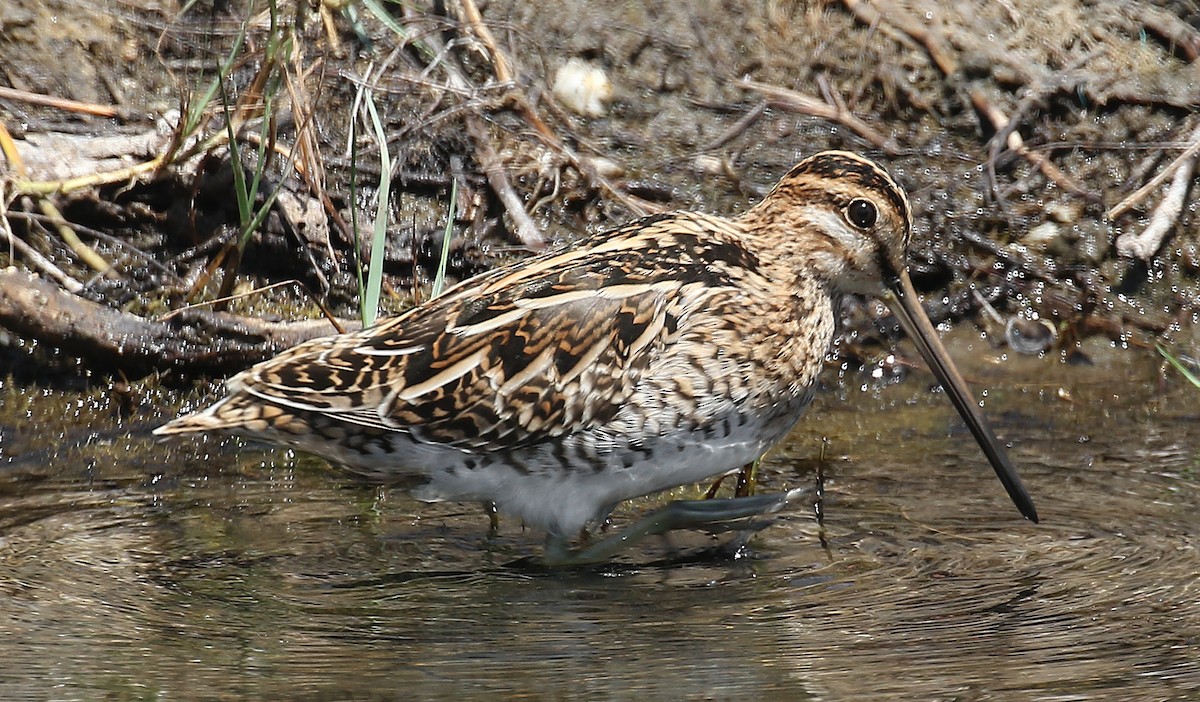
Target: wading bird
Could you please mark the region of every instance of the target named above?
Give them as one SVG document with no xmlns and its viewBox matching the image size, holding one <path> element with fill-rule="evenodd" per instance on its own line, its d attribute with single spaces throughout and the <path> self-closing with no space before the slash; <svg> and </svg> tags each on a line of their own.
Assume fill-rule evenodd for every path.
<svg viewBox="0 0 1200 702">
<path fill-rule="evenodd" d="M 577 242 L 574 247 L 510 264 L 465 281 L 440 296 L 368 329 L 306 342 L 229 379 L 227 396 L 200 412 L 176 419 L 156 430 L 161 435 L 211 431 L 239 434 L 321 455 L 369 479 L 405 485 L 420 500 L 484 501 L 546 532 L 545 561 L 553 565 L 601 561 L 635 540 L 671 529 L 720 524 L 778 511 L 801 492 L 673 502 L 613 536 L 572 550 L 570 538 L 600 521 L 621 501 L 720 475 L 756 460 L 789 432 L 807 406 L 835 332 L 836 301 L 842 294 L 873 294 L 888 304 L 950 397 L 1022 515 L 1036 522 L 1035 506 L 923 312 L 906 270 L 905 257 L 911 230 L 910 204 L 902 188 L 877 164 L 851 153 L 832 151 L 811 156 L 791 169 L 759 204 L 735 219 L 684 211 L 655 215 Z"/>
</svg>

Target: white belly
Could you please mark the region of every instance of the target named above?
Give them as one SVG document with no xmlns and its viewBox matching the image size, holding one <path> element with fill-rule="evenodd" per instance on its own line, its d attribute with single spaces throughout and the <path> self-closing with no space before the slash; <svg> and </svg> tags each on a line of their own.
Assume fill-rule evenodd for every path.
<svg viewBox="0 0 1200 702">
<path fill-rule="evenodd" d="M 586 436 L 559 446 L 539 446 L 503 456 L 481 457 L 477 466 L 447 466 L 446 470 L 422 471 L 430 482 L 412 492 L 416 498 L 431 501 L 492 501 L 501 512 L 521 518 L 527 525 L 565 536 L 572 536 L 589 523 L 603 519 L 618 502 L 678 486 L 692 484 L 741 467 L 757 459 L 786 434 L 798 419 L 806 402 L 798 400 L 778 409 L 778 414 L 768 421 L 733 418 L 726 424 L 704 431 L 684 431 L 657 438 L 641 447 L 615 445 L 585 446 Z"/>
</svg>

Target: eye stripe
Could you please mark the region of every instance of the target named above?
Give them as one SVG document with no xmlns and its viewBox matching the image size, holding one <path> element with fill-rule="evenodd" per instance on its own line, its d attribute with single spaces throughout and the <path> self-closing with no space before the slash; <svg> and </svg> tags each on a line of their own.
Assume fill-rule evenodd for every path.
<svg viewBox="0 0 1200 702">
<path fill-rule="evenodd" d="M 855 182 L 858 186 L 881 194 L 886 197 L 892 206 L 900 212 L 905 222 L 911 222 L 911 209 L 904 191 L 888 173 L 875 164 L 853 153 L 840 151 L 830 151 L 821 153 L 819 158 L 806 160 L 797 165 L 788 175 L 793 177 L 808 173 L 834 180 L 847 180 Z"/>
</svg>

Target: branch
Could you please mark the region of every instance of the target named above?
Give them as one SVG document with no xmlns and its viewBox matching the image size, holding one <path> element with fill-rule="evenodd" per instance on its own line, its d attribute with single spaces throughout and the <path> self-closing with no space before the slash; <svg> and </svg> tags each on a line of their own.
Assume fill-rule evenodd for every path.
<svg viewBox="0 0 1200 702">
<path fill-rule="evenodd" d="M 138 375 L 157 370 L 180 370 L 195 373 L 229 374 L 270 357 L 301 342 L 329 334 L 328 321 L 320 320 L 291 323 L 279 323 L 196 309 L 188 310 L 169 322 L 148 319 L 115 310 L 62 290 L 54 284 L 28 273 L 10 268 L 0 272 L 0 326 L 17 334 L 85 358 L 100 365 Z"/>
</svg>

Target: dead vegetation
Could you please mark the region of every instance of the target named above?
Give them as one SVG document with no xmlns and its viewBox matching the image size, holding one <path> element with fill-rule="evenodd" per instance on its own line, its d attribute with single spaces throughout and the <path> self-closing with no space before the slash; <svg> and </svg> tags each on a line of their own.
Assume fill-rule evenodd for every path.
<svg viewBox="0 0 1200 702">
<path fill-rule="evenodd" d="M 243 344 L 249 323 L 266 352 L 294 341 L 287 327 L 196 313 L 160 322 L 168 310 L 211 301 L 240 317 L 312 318 L 321 307 L 352 317 L 375 275 L 388 309 L 424 295 L 445 249 L 449 276 L 462 278 L 508 258 L 660 209 L 698 207 L 727 212 L 744 206 L 799 157 L 827 147 L 865 151 L 889 164 L 914 195 L 921 239 L 913 256 L 915 279 L 931 295 L 934 318 L 1045 321 L 1054 332 L 1035 352 L 1056 348 L 1069 355 L 1090 334 L 1148 346 L 1192 327 L 1200 298 L 1194 161 L 1199 150 L 1200 10 L 1193 0 L 1157 5 L 1089 0 L 771 2 L 734 11 L 720 3 L 563 4 L 556 12 L 513 0 L 394 4 L 363 0 L 196 4 L 185 9 L 118 0 L 79 3 L 18 1 L 0 8 L 0 139 L 5 161 L 0 190 L 0 263 L 34 271 L 42 281 L 11 271 L 0 277 L 0 299 L 27 300 L 31 288 L 62 309 L 90 303 L 102 324 L 62 324 L 32 308 L 10 307 L 0 326 L 113 368 L 223 373 L 254 359 Z M 77 80 L 53 72 L 61 52 L 46 22 L 50 13 L 75 41 L 68 51 Z M 867 313 L 848 317 L 860 340 L 889 327 Z M 112 345 L 112 328 L 129 330 L 125 343 Z M 172 333 L 189 343 L 163 352 Z"/>
</svg>

